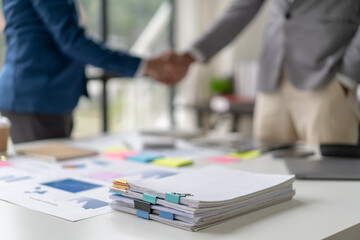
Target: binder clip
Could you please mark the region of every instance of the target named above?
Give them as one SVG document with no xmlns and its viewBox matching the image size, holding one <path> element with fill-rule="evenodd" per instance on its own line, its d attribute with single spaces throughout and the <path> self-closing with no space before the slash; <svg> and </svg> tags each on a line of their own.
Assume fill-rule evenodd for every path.
<svg viewBox="0 0 360 240">
<path fill-rule="evenodd" d="M 180 200 L 180 197 L 192 196 L 194 195 L 190 194 L 186 193 L 187 194 L 181 193 L 172 192 L 170 193 L 165 193 L 165 200 L 171 202 L 178 204 L 179 204 Z"/>
</svg>

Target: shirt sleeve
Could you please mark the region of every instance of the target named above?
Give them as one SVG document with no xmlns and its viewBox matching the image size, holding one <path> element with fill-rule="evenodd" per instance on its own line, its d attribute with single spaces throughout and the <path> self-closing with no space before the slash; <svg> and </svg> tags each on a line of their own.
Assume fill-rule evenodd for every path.
<svg viewBox="0 0 360 240">
<path fill-rule="evenodd" d="M 190 49 L 196 49 L 197 53 L 201 53 L 203 62 L 207 62 L 223 48 L 231 42 L 247 25 L 255 15 L 263 4 L 264 0 L 234 0 L 230 5 L 225 12 L 218 17 L 209 28 L 193 45 Z"/>
<path fill-rule="evenodd" d="M 90 64 L 110 71 L 121 76 L 134 76 L 141 61 L 139 57 L 132 56 L 124 52 L 118 51 L 112 51 L 100 43 L 97 43 L 85 35 L 85 31 L 78 23 L 75 6 L 73 1 L 65 0 L 30 0 L 34 9 L 52 37 L 54 41 L 63 54 L 75 60 L 86 64 Z"/>
<path fill-rule="evenodd" d="M 359 75 L 360 77 L 360 67 L 359 69 L 360 61 L 360 28 L 359 25 L 357 31 L 349 45 L 347 47 L 343 57 L 342 62 L 340 66 L 339 72 L 356 82 L 360 82 Z"/>
<path fill-rule="evenodd" d="M 205 62 L 205 58 L 204 54 L 200 51 L 194 46 L 191 47 L 193 48 L 190 48 L 187 52 L 198 62 Z"/>
<path fill-rule="evenodd" d="M 142 63 L 140 63 L 135 75 L 135 77 L 144 77 L 146 73 L 146 69 L 148 62 L 148 60 L 145 60 L 145 59 L 140 62 Z"/>
</svg>

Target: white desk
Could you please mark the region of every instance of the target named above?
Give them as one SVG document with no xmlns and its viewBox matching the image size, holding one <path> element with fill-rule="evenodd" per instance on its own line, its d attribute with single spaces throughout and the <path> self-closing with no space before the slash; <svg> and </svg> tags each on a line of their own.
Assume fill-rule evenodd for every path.
<svg viewBox="0 0 360 240">
<path fill-rule="evenodd" d="M 0 201 L 0 240 L 91 240 L 99 239 L 104 240 L 127 239 L 169 239 L 173 240 L 202 239 L 244 239 L 248 240 L 255 239 L 271 239 L 282 240 L 297 239 L 302 240 L 323 239 L 360 223 L 360 181 L 303 181 L 297 180 L 295 184 L 296 194 L 293 200 L 236 218 L 225 223 L 194 233 L 185 231 L 156 222 L 139 219 L 138 217 L 120 212 L 114 212 L 74 223 L 5 202 Z M 260 158 L 227 165 L 233 168 L 265 173 L 288 173 L 281 160 L 274 160 L 267 155 Z M 346 239 L 360 239 L 360 225 L 359 230 L 354 228 L 346 233 L 351 236 Z M 209 163 L 205 162 L 196 163 L 195 167 L 201 167 Z M 345 239 L 341 237 L 333 239 Z"/>
</svg>

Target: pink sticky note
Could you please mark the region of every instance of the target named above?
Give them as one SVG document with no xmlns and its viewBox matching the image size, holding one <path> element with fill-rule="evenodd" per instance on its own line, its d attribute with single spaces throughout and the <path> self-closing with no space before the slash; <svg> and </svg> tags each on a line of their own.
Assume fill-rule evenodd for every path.
<svg viewBox="0 0 360 240">
<path fill-rule="evenodd" d="M 119 152 L 105 153 L 104 156 L 105 158 L 121 160 L 123 160 L 128 157 L 133 156 L 138 154 L 138 153 L 130 151 L 117 151 Z"/>
<path fill-rule="evenodd" d="M 105 181 L 107 180 L 116 178 L 121 176 L 121 174 L 112 172 L 97 172 L 99 173 L 95 173 L 88 175 L 89 178 Z"/>
<path fill-rule="evenodd" d="M 4 163 L 4 161 L 0 161 L 0 167 L 9 167 L 13 166 L 13 164 L 9 162 L 5 161 Z"/>
<path fill-rule="evenodd" d="M 217 157 L 213 157 L 208 159 L 208 161 L 209 161 L 217 163 L 223 163 L 221 164 L 232 163 L 237 161 L 240 159 L 233 157 L 223 156 L 219 156 Z"/>
</svg>

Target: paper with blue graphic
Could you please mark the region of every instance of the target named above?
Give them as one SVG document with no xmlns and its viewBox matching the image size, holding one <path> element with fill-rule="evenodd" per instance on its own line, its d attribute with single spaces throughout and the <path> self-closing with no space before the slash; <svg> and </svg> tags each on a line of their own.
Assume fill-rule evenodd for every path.
<svg viewBox="0 0 360 240">
<path fill-rule="evenodd" d="M 39 162 L 28 158 L 19 158 L 11 159 L 12 164 L 5 168 L 0 168 L 0 199 L 25 207 L 71 221 L 77 221 L 107 213 L 114 211 L 109 207 L 108 190 L 108 185 L 115 178 L 123 178 L 135 180 L 148 179 L 157 179 L 177 174 L 176 171 L 149 165 L 123 161 L 124 162 L 106 160 L 95 157 L 69 161 L 64 164 L 52 164 Z M 70 165 L 75 167 L 69 168 Z M 78 168 L 76 166 L 83 166 Z"/>
</svg>

